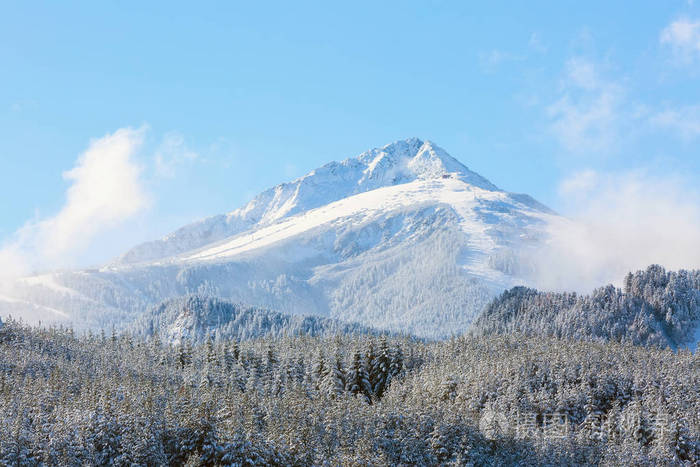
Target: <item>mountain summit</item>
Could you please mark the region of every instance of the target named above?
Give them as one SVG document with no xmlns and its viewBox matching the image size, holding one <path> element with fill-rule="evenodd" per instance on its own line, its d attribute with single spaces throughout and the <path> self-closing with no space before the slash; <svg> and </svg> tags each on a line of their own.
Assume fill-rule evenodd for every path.
<svg viewBox="0 0 700 467">
<path fill-rule="evenodd" d="M 341 162 L 331 162 L 291 182 L 280 184 L 258 195 L 246 205 L 227 214 L 211 217 L 186 226 L 161 239 L 140 245 L 127 252 L 117 260 L 117 264 L 128 264 L 154 260 L 182 253 L 253 228 L 271 224 L 279 220 L 350 196 L 384 187 L 408 183 L 417 180 L 437 179 L 443 177 L 454 177 L 482 190 L 501 191 L 485 178 L 469 169 L 433 143 L 415 138 L 409 138 L 367 151 L 354 158 L 349 158 Z"/>
<path fill-rule="evenodd" d="M 194 293 L 222 298 L 291 314 L 314 314 L 393 331 L 403 331 L 436 338 L 463 331 L 487 302 L 506 288 L 523 283 L 519 273 L 518 252 L 544 240 L 544 227 L 558 216 L 527 195 L 507 193 L 468 168 L 432 142 L 411 138 L 373 149 L 341 162 L 331 162 L 297 179 L 268 189 L 237 210 L 190 224 L 161 239 L 139 245 L 99 270 L 66 272 L 20 279 L 10 291 L 1 291 L 0 312 L 23 310 L 24 314 L 46 320 L 69 320 L 81 327 L 106 327 L 126 325 L 161 300 Z"/>
<path fill-rule="evenodd" d="M 356 183 L 362 191 L 366 191 L 384 186 L 410 182 L 419 179 L 439 178 L 452 175 L 480 188 L 490 190 L 499 190 L 496 186 L 484 178 L 470 170 L 439 147 L 429 141 L 424 142 L 416 138 L 411 138 L 406 140 L 394 142 L 381 148 L 372 149 L 353 159 L 349 159 L 341 163 L 332 163 L 326 166 L 333 169 L 338 166 L 349 167 L 357 167 L 361 169 L 362 176 Z"/>
</svg>

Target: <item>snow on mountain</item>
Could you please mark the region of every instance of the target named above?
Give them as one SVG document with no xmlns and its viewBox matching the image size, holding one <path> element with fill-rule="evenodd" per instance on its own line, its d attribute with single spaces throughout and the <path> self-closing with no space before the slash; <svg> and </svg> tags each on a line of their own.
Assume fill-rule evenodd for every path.
<svg viewBox="0 0 700 467">
<path fill-rule="evenodd" d="M 453 174 L 473 186 L 487 190 L 498 190 L 492 183 L 467 168 L 440 148 L 429 141 L 423 142 L 415 138 L 411 138 L 365 152 L 357 157 L 327 164 L 294 181 L 281 184 L 258 195 L 246 205 L 227 214 L 212 217 L 186 226 L 162 239 L 140 245 L 129 251 L 119 258 L 118 263 L 125 264 L 148 261 L 179 254 L 245 231 L 269 225 L 279 220 L 356 194 L 374 190 L 378 188 L 421 180 L 438 178 L 445 175 Z"/>
<path fill-rule="evenodd" d="M 394 331 L 404 331 L 434 338 L 464 331 L 474 317 L 491 298 L 510 286 L 522 283 L 517 252 L 543 242 L 545 225 L 558 216 L 529 196 L 504 192 L 430 142 L 412 138 L 365 152 L 357 157 L 328 164 L 298 179 L 267 190 L 237 210 L 185 226 L 162 239 L 140 245 L 99 270 L 61 272 L 17 281 L 10 291 L 0 291 L 13 299 L 63 311 L 74 325 L 97 328 L 125 324 L 163 299 L 194 293 L 212 295 L 286 313 L 320 315 Z M 7 309 L 0 301 L 0 314 Z"/>
</svg>

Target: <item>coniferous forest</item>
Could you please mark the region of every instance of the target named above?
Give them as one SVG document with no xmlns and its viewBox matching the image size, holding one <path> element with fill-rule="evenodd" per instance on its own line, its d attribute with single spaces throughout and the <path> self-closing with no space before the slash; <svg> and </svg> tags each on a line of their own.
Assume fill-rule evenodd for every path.
<svg viewBox="0 0 700 467">
<path fill-rule="evenodd" d="M 173 345 L 162 342 L 157 334 L 147 339 L 121 335 L 90 334 L 77 336 L 69 329 L 31 327 L 8 319 L 0 329 L 0 465 L 43 465 L 651 465 L 697 465 L 700 460 L 700 357 L 687 350 L 672 351 L 653 347 L 518 335 L 463 337 L 430 343 L 412 338 L 366 335 L 323 337 L 278 337 L 245 341 L 223 340 Z"/>
<path fill-rule="evenodd" d="M 604 341 L 608 340 L 639 345 L 676 348 L 695 343 L 700 337 L 694 336 L 700 325 L 700 270 L 667 271 L 659 265 L 651 265 L 645 270 L 625 275 L 623 290 L 610 285 L 595 289 L 591 294 L 543 292 L 524 287 L 516 287 L 505 292 L 491 302 L 475 321 L 469 331 L 473 335 L 507 334 L 515 332 L 527 334 Z"/>
</svg>

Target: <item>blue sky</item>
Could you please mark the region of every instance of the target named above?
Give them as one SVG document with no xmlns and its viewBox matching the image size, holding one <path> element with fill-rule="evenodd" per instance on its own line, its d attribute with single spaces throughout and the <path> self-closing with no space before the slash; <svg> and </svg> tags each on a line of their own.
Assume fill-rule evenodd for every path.
<svg viewBox="0 0 700 467">
<path fill-rule="evenodd" d="M 601 201 L 590 192 L 610 191 L 632 179 L 655 190 L 676 189 L 672 201 L 685 200 L 693 210 L 700 178 L 700 7 L 690 2 L 442 2 L 353 2 L 333 7 L 326 2 L 105 2 L 5 3 L 0 14 L 0 153 L 0 244 L 10 244 L 38 226 L 60 220 L 86 232 L 78 245 L 70 245 L 72 264 L 101 262 L 134 243 L 160 236 L 190 220 L 235 209 L 260 190 L 303 174 L 327 162 L 353 156 L 365 150 L 411 136 L 432 140 L 473 169 L 508 191 L 526 192 L 567 215 Z M 92 193 L 85 174 L 105 175 L 123 169 L 117 183 L 132 187 L 118 203 L 75 208 L 81 193 Z M 91 148 L 113 135 L 126 153 L 119 168 L 84 169 Z M 94 215 L 101 209 L 114 211 L 114 215 Z"/>
</svg>

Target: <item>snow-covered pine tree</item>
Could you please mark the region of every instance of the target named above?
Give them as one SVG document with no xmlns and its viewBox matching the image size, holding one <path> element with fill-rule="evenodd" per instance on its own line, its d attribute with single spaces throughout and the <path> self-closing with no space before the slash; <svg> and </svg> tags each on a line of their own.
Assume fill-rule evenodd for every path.
<svg viewBox="0 0 700 467">
<path fill-rule="evenodd" d="M 346 390 L 354 395 L 362 394 L 362 395 L 369 403 L 370 399 L 371 386 L 369 382 L 369 376 L 366 371 L 363 363 L 362 356 L 357 349 L 353 354 L 353 358 L 346 374 Z"/>
<path fill-rule="evenodd" d="M 178 363 L 181 369 L 183 369 L 191 363 L 192 359 L 192 349 L 189 343 L 190 342 L 186 340 L 178 346 Z"/>
<path fill-rule="evenodd" d="M 335 357 L 322 382 L 322 390 L 333 397 L 339 396 L 344 392 L 346 384 L 345 379 L 345 373 L 343 367 L 343 361 L 340 352 L 336 352 Z"/>
<path fill-rule="evenodd" d="M 313 362 L 312 369 L 312 380 L 314 387 L 317 391 L 321 391 L 321 384 L 328 370 L 325 359 L 325 356 L 322 348 L 319 348 L 318 352 Z"/>
<path fill-rule="evenodd" d="M 401 347 L 398 343 L 391 354 L 391 363 L 389 372 L 392 378 L 399 375 L 403 371 L 404 363 L 404 356 Z"/>
<path fill-rule="evenodd" d="M 363 388 L 367 397 L 371 399 L 375 397 L 374 390 L 377 379 L 377 375 L 375 373 L 376 368 L 374 363 L 377 357 L 373 339 L 370 339 L 364 355 L 363 366 L 364 370 L 367 375 L 368 387 Z"/>
<path fill-rule="evenodd" d="M 377 355 L 372 361 L 372 369 L 370 375 L 373 384 L 372 389 L 374 394 L 377 398 L 381 398 L 383 395 L 390 382 L 391 376 L 390 372 L 391 362 L 391 355 L 385 335 L 380 340 L 379 350 Z"/>
</svg>

